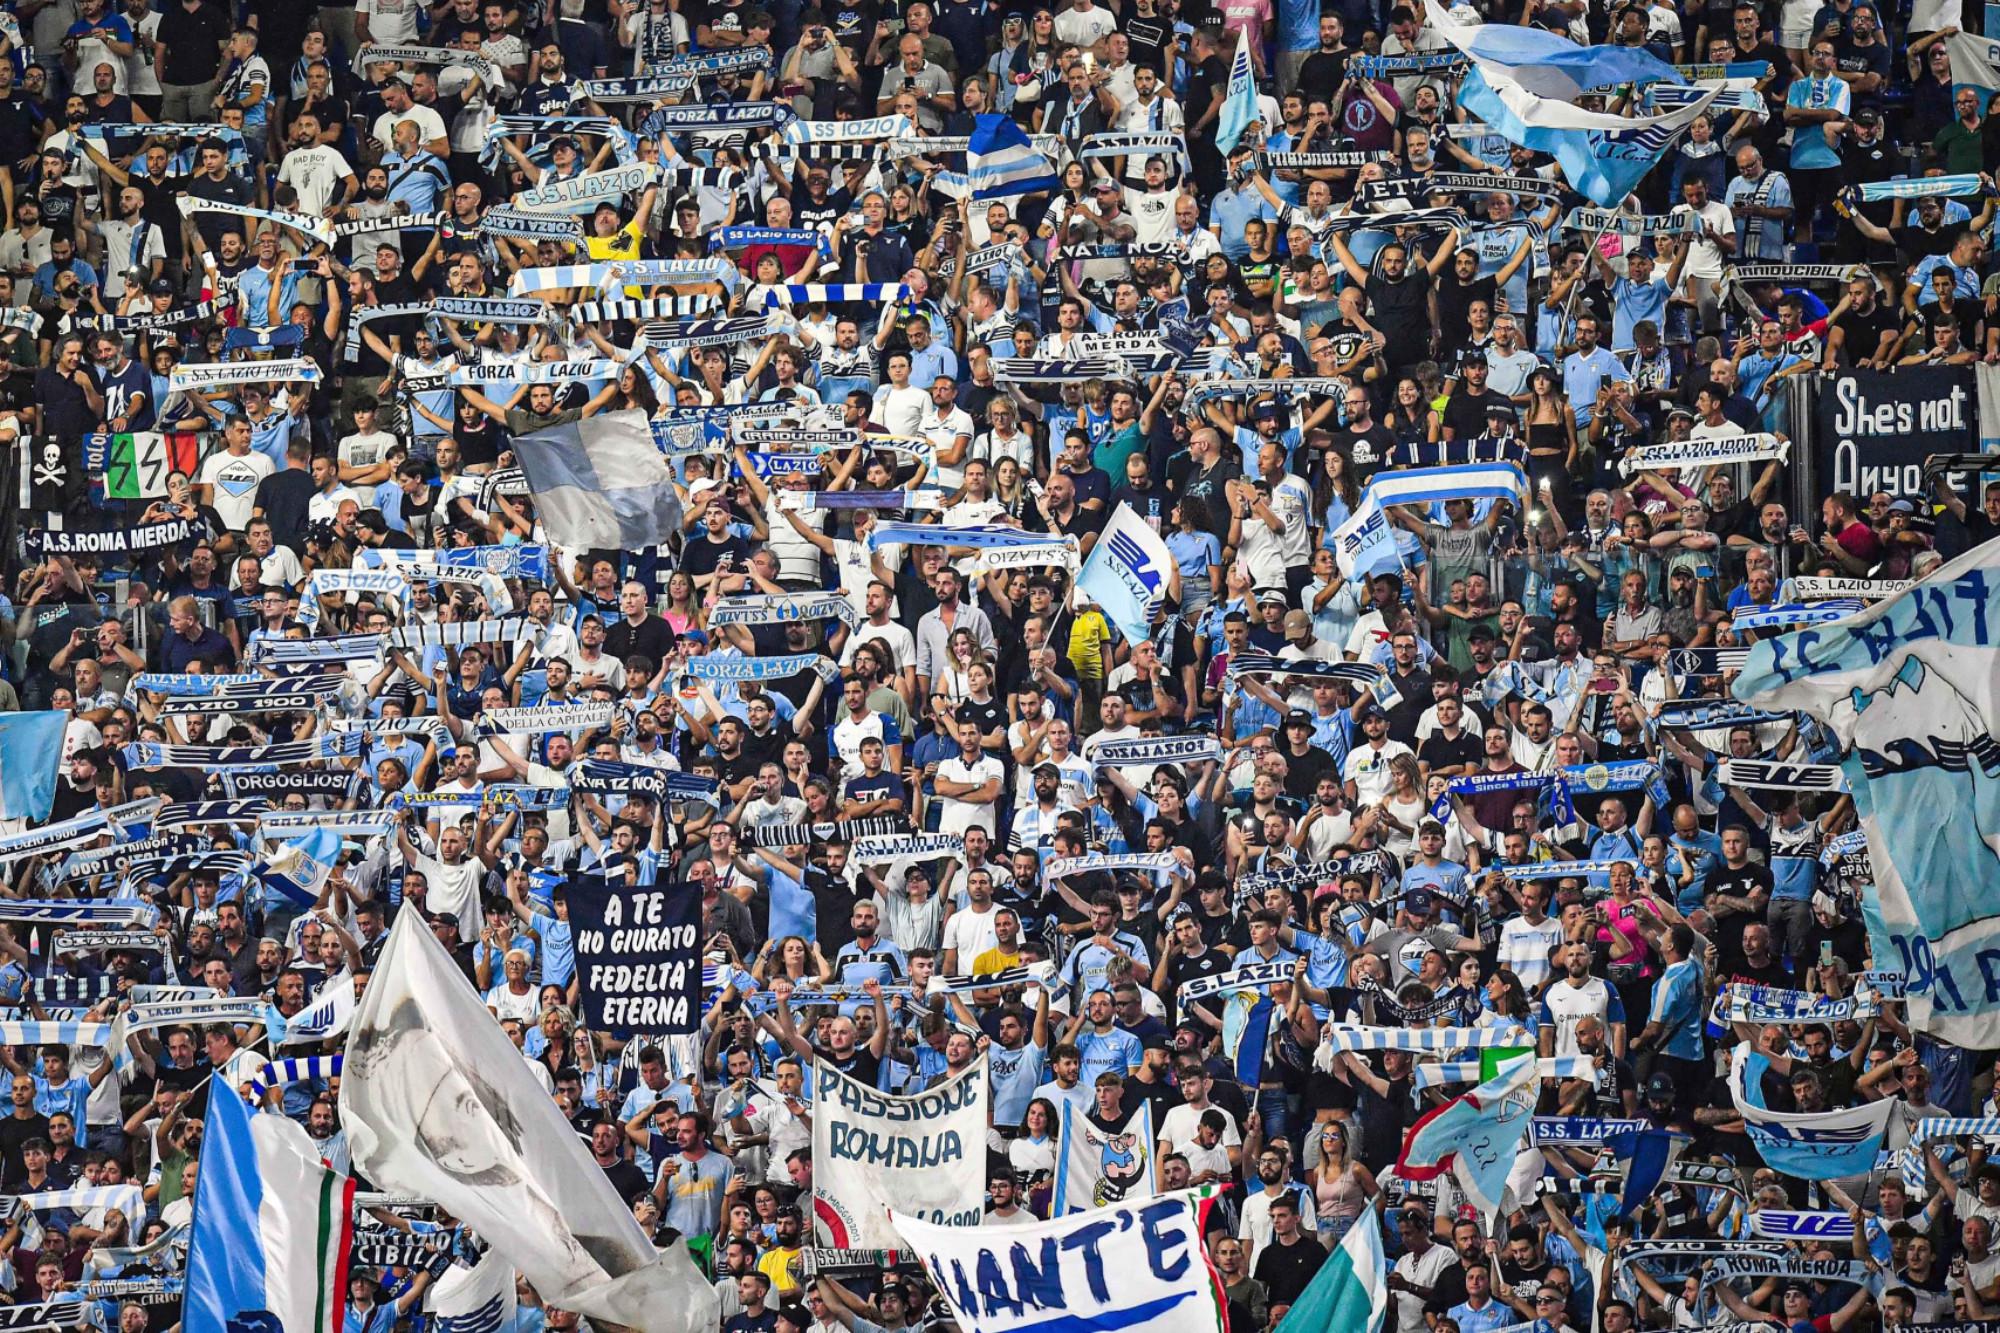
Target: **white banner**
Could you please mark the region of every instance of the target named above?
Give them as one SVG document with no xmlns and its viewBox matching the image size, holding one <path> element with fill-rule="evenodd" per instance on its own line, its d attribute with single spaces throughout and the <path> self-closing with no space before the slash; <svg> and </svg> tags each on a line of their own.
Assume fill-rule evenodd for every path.
<svg viewBox="0 0 2000 1333">
<path fill-rule="evenodd" d="M 1780 602 L 1803 602 L 1854 598 L 1866 601 L 1877 601 L 1901 594 L 1914 586 L 1914 581 L 1905 579 L 1874 579 L 1822 576 L 1801 576 L 1786 581 L 1781 586 L 1779 597 Z"/>
<path fill-rule="evenodd" d="M 339 1103 L 357 1167 L 378 1188 L 432 1199 L 482 1236 L 553 1304 L 652 1333 L 712 1331 L 718 1320 L 716 1296 L 680 1244 L 657 1252 L 458 968 L 413 913 L 398 919 L 353 1021 Z"/>
<path fill-rule="evenodd" d="M 983 1055 L 972 1067 L 942 1085 L 908 1098 L 877 1092 L 821 1062 L 814 1065 L 813 1151 L 817 1218 L 836 1248 L 895 1248 L 897 1232 L 888 1219 L 891 1205 L 935 1226 L 977 1228 L 982 1220 L 986 1180 L 987 1062 Z"/>
<path fill-rule="evenodd" d="M 1083 1215 L 1018 1226 L 958 1230 L 896 1213 L 892 1221 L 952 1310 L 963 1333 L 1015 1333 L 1032 1329 L 1118 1330 L 1122 1333 L 1216 1333 L 1225 1326 L 1215 1297 L 1219 1285 L 1201 1246 L 1199 1205 L 1191 1192 L 1123 1204 Z"/>
</svg>

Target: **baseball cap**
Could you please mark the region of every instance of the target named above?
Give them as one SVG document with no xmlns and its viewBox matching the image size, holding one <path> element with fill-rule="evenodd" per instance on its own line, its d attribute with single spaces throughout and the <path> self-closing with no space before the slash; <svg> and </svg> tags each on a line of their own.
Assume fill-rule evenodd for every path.
<svg viewBox="0 0 2000 1333">
<path fill-rule="evenodd" d="M 1305 632 L 1311 628 L 1311 618 L 1303 609 L 1292 609 L 1285 614 L 1282 623 L 1284 632 L 1289 634 L 1295 631 Z"/>
<path fill-rule="evenodd" d="M 1116 181 L 1106 178 L 1101 178 L 1094 183 L 1095 193 L 1118 193 L 1121 188 Z"/>
<path fill-rule="evenodd" d="M 1873 108 L 1864 108 L 1853 114 L 1853 121 L 1858 125 L 1875 126 L 1881 124 L 1881 117 L 1879 112 Z"/>
<path fill-rule="evenodd" d="M 1432 894 L 1427 890 L 1419 889 L 1412 891 L 1405 896 L 1404 903 L 1406 910 L 1412 913 L 1421 914 L 1427 913 L 1433 909 Z"/>
<path fill-rule="evenodd" d="M 1693 420 L 1694 414 L 1689 408 L 1677 406 L 1669 410 L 1667 415 L 1669 420 L 1678 417 Z"/>
<path fill-rule="evenodd" d="M 1907 499 L 1896 499 L 1888 506 L 1891 512 L 1910 514 L 1915 512 L 1915 506 Z"/>
<path fill-rule="evenodd" d="M 1651 1099 L 1671 1100 L 1675 1095 L 1675 1087 L 1671 1076 L 1662 1073 L 1652 1075 L 1646 1086 L 1646 1096 Z"/>
<path fill-rule="evenodd" d="M 1518 413 L 1513 405 L 1503 402 L 1496 402 L 1488 405 L 1484 414 L 1490 418 L 1501 418 L 1511 421 L 1518 420 Z"/>
<path fill-rule="evenodd" d="M 689 629 L 682 632 L 680 636 L 683 640 L 705 645 L 709 643 L 709 638 L 705 631 L 698 629 Z"/>
<path fill-rule="evenodd" d="M 1035 765 L 1032 771 L 1034 776 L 1039 776 L 1045 773 L 1054 776 L 1060 777 L 1060 768 L 1052 762 L 1045 761 Z"/>
<path fill-rule="evenodd" d="M 1467 636 L 1470 641 L 1485 640 L 1491 641 L 1497 639 L 1497 634 L 1492 625 L 1482 622 L 1474 624 L 1470 629 Z"/>
<path fill-rule="evenodd" d="M 441 925 L 456 928 L 459 923 L 456 913 L 448 911 L 429 912 L 426 917 L 427 923 L 433 926 Z"/>
<path fill-rule="evenodd" d="M 148 295 L 162 295 L 171 296 L 175 294 L 175 288 L 171 280 L 164 278 L 157 278 L 148 283 L 147 289 Z"/>
<path fill-rule="evenodd" d="M 1263 401 L 1256 406 L 1254 414 L 1257 418 L 1267 418 L 1276 419 L 1279 415 L 1279 409 L 1275 403 L 1268 401 Z"/>
</svg>

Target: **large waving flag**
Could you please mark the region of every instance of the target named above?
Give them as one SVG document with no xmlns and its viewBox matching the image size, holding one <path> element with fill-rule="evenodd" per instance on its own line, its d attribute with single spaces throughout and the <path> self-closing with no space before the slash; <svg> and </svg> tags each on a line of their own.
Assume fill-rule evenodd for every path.
<svg viewBox="0 0 2000 1333">
<path fill-rule="evenodd" d="M 1333 537 L 1336 562 L 1343 579 L 1351 581 L 1362 575 L 1371 575 L 1380 567 L 1400 568 L 1399 556 L 1386 514 L 1376 496 L 1371 493 L 1363 496 L 1350 517 L 1335 530 Z"/>
<path fill-rule="evenodd" d="M 669 467 L 655 442 L 646 415 L 636 410 L 606 412 L 518 437 L 514 447 L 539 513 L 552 539 L 565 546 L 632 551 L 662 544 L 679 531 L 681 509 Z"/>
<path fill-rule="evenodd" d="M 2000 541 L 1991 541 L 1946 564 L 1918 585 L 1845 619 L 1754 644 L 1733 687 L 1738 700 L 1763 709 L 1805 711 L 1825 723 L 1848 751 L 1843 762 L 1875 875 L 1862 904 L 1874 957 L 1907 976 L 1908 1015 L 1915 1026 L 1953 1044 L 1984 1049 L 2000 1043 L 2000 999 L 1986 980 L 2000 921 L 2000 897 L 1991 889 L 2000 866 L 2000 639 Z"/>
<path fill-rule="evenodd" d="M 222 1333 L 231 1328 L 268 1329 L 271 1318 L 283 1333 L 340 1333 L 344 1320 L 347 1258 L 352 1236 L 353 1180 L 324 1165 L 302 1127 L 278 1113 L 252 1114 L 235 1090 L 218 1082 L 211 1085 L 205 1121 L 201 1187 L 196 1191 L 188 1256 L 183 1318 L 187 1333 Z"/>
<path fill-rule="evenodd" d="M 1373 1333 L 1381 1326 L 1388 1304 L 1380 1218 L 1369 1208 L 1357 1219 L 1280 1323 L 1277 1333 L 1323 1333 L 1327 1330 L 1339 1330 L 1343 1333 Z"/>
<path fill-rule="evenodd" d="M 1473 59 L 1473 68 L 1460 89 L 1458 103 L 1512 143 L 1554 155 L 1570 184 L 1602 207 L 1615 207 L 1624 199 L 1682 133 L 1726 88 L 1717 80 L 1698 100 L 1660 115 L 1626 117 L 1581 109 L 1572 103 L 1584 91 L 1620 83 L 1683 82 L 1671 67 L 1642 51 L 1616 47 L 1579 47 L 1557 36 L 1508 25 L 1467 25 L 1457 21 L 1435 0 L 1426 0 L 1429 20 L 1448 41 Z"/>
<path fill-rule="evenodd" d="M 503 1260 L 518 1268 L 550 1304 L 649 1333 L 702 1333 L 717 1326 L 717 1298 L 680 1243 L 658 1252 L 456 966 L 412 912 L 400 915 L 355 1016 L 343 1066 L 339 1105 L 357 1169 L 379 1188 L 431 1199 L 484 1238 Z"/>
<path fill-rule="evenodd" d="M 969 141 L 967 179 L 973 200 L 1013 197 L 1032 192 L 1055 191 L 1060 185 L 1054 164 L 1045 155 L 1035 150 L 1024 131 L 1006 114 L 980 114 Z"/>
<path fill-rule="evenodd" d="M 1483 70 L 1502 72 L 1536 97 L 1571 101 L 1583 93 L 1620 84 L 1685 83 L 1683 75 L 1642 48 L 1614 46 L 1581 47 L 1551 31 L 1511 24 L 1467 24 L 1457 20 L 1439 0 L 1426 0 L 1427 22 Z"/>
<path fill-rule="evenodd" d="M 1239 40 L 1231 62 L 1226 95 L 1217 124 L 1217 147 L 1225 154 L 1232 152 L 1251 124 L 1259 118 L 1257 91 L 1249 42 L 1249 30 L 1247 26 L 1238 30 Z"/>
<path fill-rule="evenodd" d="M 1168 590 L 1176 563 L 1162 538 L 1122 501 L 1106 524 L 1077 577 L 1077 589 L 1094 599 L 1129 641 L 1136 642 L 1148 636 L 1148 623 L 1152 610 Z"/>
<path fill-rule="evenodd" d="M 1524 1057 L 1507 1062 L 1493 1078 L 1420 1118 L 1408 1130 L 1396 1169 L 1401 1179 L 1428 1180 L 1450 1171 L 1483 1216 L 1499 1208 L 1511 1169 L 1531 1125 L 1536 1089 L 1537 1059 Z"/>
<path fill-rule="evenodd" d="M 1902 1147 L 1904 1121 L 1893 1098 L 1821 1113 L 1776 1112 L 1768 1109 L 1760 1081 L 1771 1065 L 1767 1057 L 1741 1042 L 1733 1052 L 1730 1073 L 1730 1093 L 1751 1140 L 1765 1162 L 1780 1171 L 1806 1179 L 1830 1179 L 1872 1171 L 1882 1150 Z"/>
<path fill-rule="evenodd" d="M 0 768 L 0 818 L 46 820 L 51 813 L 61 762 L 62 743 L 70 715 L 60 710 L 0 713 L 0 754 L 6 757 Z"/>
</svg>

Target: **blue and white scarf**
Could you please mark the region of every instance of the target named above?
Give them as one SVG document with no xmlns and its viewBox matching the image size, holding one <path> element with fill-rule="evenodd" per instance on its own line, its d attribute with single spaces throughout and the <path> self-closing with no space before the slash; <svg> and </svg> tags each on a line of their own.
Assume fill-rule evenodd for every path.
<svg viewBox="0 0 2000 1333">
<path fill-rule="evenodd" d="M 620 706 L 615 702 L 578 702 L 530 707 L 488 709 L 481 713 L 479 720 L 482 734 L 542 734 L 592 731 L 611 726 Z"/>
<path fill-rule="evenodd" d="M 712 231 L 708 238 L 708 248 L 711 253 L 759 245 L 824 249 L 827 243 L 824 233 L 814 228 L 782 228 L 742 225 L 719 228 Z"/>
<path fill-rule="evenodd" d="M 1116 766 L 1201 763 L 1219 760 L 1223 752 L 1218 737 L 1204 735 L 1146 737 L 1102 742 L 1094 749 L 1092 761 L 1096 767 Z"/>
<path fill-rule="evenodd" d="M 866 542 L 871 551 L 879 551 L 888 546 L 911 544 L 926 545 L 945 545 L 975 549 L 1029 545 L 1047 545 L 1049 534 L 1028 532 L 1020 528 L 997 525 L 973 525 L 947 528 L 942 525 L 886 521 L 873 524 Z"/>
<path fill-rule="evenodd" d="M 770 657 L 744 657 L 729 655 L 706 654 L 688 659 L 683 669 L 687 676 L 697 679 L 715 681 L 766 681 L 787 679 L 809 670 L 830 684 L 840 671 L 832 659 L 816 651 Z"/>
<path fill-rule="evenodd" d="M 840 591 L 779 595 L 747 595 L 725 598 L 716 602 L 707 620 L 711 628 L 735 625 L 765 625 L 837 619 L 852 629 L 858 626 L 860 618 L 850 599 Z"/>
<path fill-rule="evenodd" d="M 733 346 L 740 343 L 762 340 L 776 331 L 777 326 L 766 316 L 734 316 L 646 324 L 640 331 L 646 345 L 657 352 L 717 346 Z"/>
<path fill-rule="evenodd" d="M 250 1081 L 253 1095 L 260 1099 L 273 1088 L 300 1082 L 323 1082 L 341 1074 L 344 1056 L 335 1054 L 292 1058 L 273 1061 L 263 1067 Z"/>
<path fill-rule="evenodd" d="M 720 258 L 680 260 L 638 259 L 531 268 L 516 271 L 509 280 L 508 296 L 517 297 L 533 292 L 572 288 L 596 290 L 626 285 L 645 287 L 701 286 L 713 283 L 733 290 L 740 277 L 734 265 Z"/>
<path fill-rule="evenodd" d="M 1567 878 L 1587 878 L 1594 875 L 1608 875 L 1615 865 L 1627 865 L 1636 868 L 1640 865 L 1638 857 L 1615 857 L 1606 859 L 1565 861 L 1556 860 L 1513 866 L 1500 866 L 1494 867 L 1504 876 L 1514 882 Z"/>
<path fill-rule="evenodd" d="M 1662 704 L 1654 720 L 1656 726 L 1679 730 L 1706 730 L 1726 727 L 1753 726 L 1790 721 L 1791 713 L 1762 710 L 1730 700 L 1720 699 L 1690 698 L 1669 700 Z"/>
<path fill-rule="evenodd" d="M 128 743 L 122 753 L 128 768 L 180 767 L 211 769 L 250 768 L 271 765 L 280 766 L 313 763 L 330 759 L 359 757 L 362 737 L 357 733 L 323 733 L 304 741 L 255 746 L 202 746 L 141 742 Z"/>
<path fill-rule="evenodd" d="M 664 133 L 712 133 L 751 129 L 784 127 L 798 118 L 790 106 L 772 101 L 708 104 L 697 104 L 657 108 L 640 126 L 640 134 L 651 137 Z"/>
<path fill-rule="evenodd" d="M 298 639 L 261 638 L 252 643 L 246 653 L 246 659 L 254 664 L 273 665 L 316 665 L 377 659 L 384 654 L 383 636 L 378 634 L 353 634 L 344 636 Z"/>
<path fill-rule="evenodd" d="M 565 770 L 574 791 L 644 795 L 659 800 L 716 805 L 720 788 L 717 779 L 658 767 L 607 760 L 588 759 Z"/>
<path fill-rule="evenodd" d="M 162 798 L 152 797 L 124 804 L 108 811 L 100 809 L 89 811 L 66 820 L 0 839 L 0 865 L 27 856 L 63 850 L 95 839 L 108 831 L 148 824 L 165 803 Z"/>
<path fill-rule="evenodd" d="M 161 809 L 153 824 L 156 831 L 216 823 L 253 823 L 271 808 L 269 801 L 259 798 L 237 800 L 217 800 L 170 804 Z"/>
<path fill-rule="evenodd" d="M 901 302 L 908 297 L 909 289 L 900 283 L 842 283 L 838 284 L 786 284 L 767 289 L 765 296 L 765 307 L 772 308 L 797 304 L 818 305 L 823 304 L 862 303 L 877 305 Z"/>
<path fill-rule="evenodd" d="M 1867 202 L 1939 196 L 1960 196 L 1975 197 L 1985 192 L 1985 184 L 1978 174 L 1958 174 L 1933 177 L 1898 178 L 1861 184 L 1858 188 L 1860 201 Z"/>
<path fill-rule="evenodd" d="M 1793 626 L 1824 624 L 1844 619 L 1861 611 L 1865 605 L 1857 599 L 1834 599 L 1810 604 L 1780 604 L 1758 609 L 1742 609 L 1731 614 L 1731 623 L 1734 630 L 1741 631 L 1789 628 Z"/>
<path fill-rule="evenodd" d="M 820 144 L 889 141 L 916 134 L 917 128 L 907 116 L 889 115 L 843 121 L 827 121 L 795 119 L 784 125 L 779 135 L 780 142 L 791 146 L 802 146 Z"/>
<path fill-rule="evenodd" d="M 1574 818 L 1574 798 L 1578 795 L 1599 795 L 1641 790 L 1652 800 L 1656 809 L 1664 810 L 1669 803 L 1669 794 L 1659 766 L 1648 760 L 1637 759 L 1566 766 L 1558 771 L 1557 801 L 1567 812 L 1557 821 L 1566 823 Z"/>
<path fill-rule="evenodd" d="M 491 209 L 481 218 L 480 227 L 483 232 L 506 238 L 535 241 L 549 240 L 579 245 L 585 241 L 582 219 L 574 214 L 546 212 L 535 212 L 504 206 Z"/>
<path fill-rule="evenodd" d="M 39 924 L 152 928 L 158 921 L 158 909 L 149 903 L 34 899 L 0 899 L 0 922 Z"/>
<path fill-rule="evenodd" d="M 363 569 L 316 569 L 309 575 L 295 619 L 310 631 L 318 626 L 321 615 L 321 597 L 327 594 L 359 594 L 387 596 L 395 600 L 402 618 L 408 615 L 410 592 L 408 581 L 396 572 L 388 570 Z"/>
<path fill-rule="evenodd" d="M 1334 1023 L 1323 1028 L 1322 1049 L 1334 1053 L 1396 1051 L 1419 1053 L 1441 1053 L 1460 1050 L 1532 1045 L 1534 1040 L 1517 1025 L 1481 1027 L 1413 1028 L 1390 1028 Z"/>
</svg>

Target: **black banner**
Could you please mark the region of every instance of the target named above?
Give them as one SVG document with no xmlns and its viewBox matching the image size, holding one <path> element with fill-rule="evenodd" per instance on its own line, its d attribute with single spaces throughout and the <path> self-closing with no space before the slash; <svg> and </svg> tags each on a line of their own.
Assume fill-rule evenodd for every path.
<svg viewBox="0 0 2000 1333">
<path fill-rule="evenodd" d="M 624 886 L 594 876 L 571 879 L 566 891 L 585 1025 L 617 1036 L 689 1034 L 698 1030 L 701 1011 L 701 893 L 691 884 Z"/>
<path fill-rule="evenodd" d="M 1928 455 L 1977 450 L 1977 400 L 1973 367 L 1912 366 L 1889 372 L 1846 370 L 1830 376 L 1816 396 L 1813 442 L 1819 493 L 1846 492 L 1864 501 L 1877 491 L 1921 503 L 1925 491 L 1923 468 Z M 1966 473 L 1947 474 L 1954 488 L 1965 485 Z"/>
<path fill-rule="evenodd" d="M 199 528 L 190 520 L 173 519 L 129 529 L 88 530 L 32 530 L 26 535 L 30 553 L 42 556 L 62 554 L 126 554 L 176 544 L 199 535 Z"/>
</svg>

